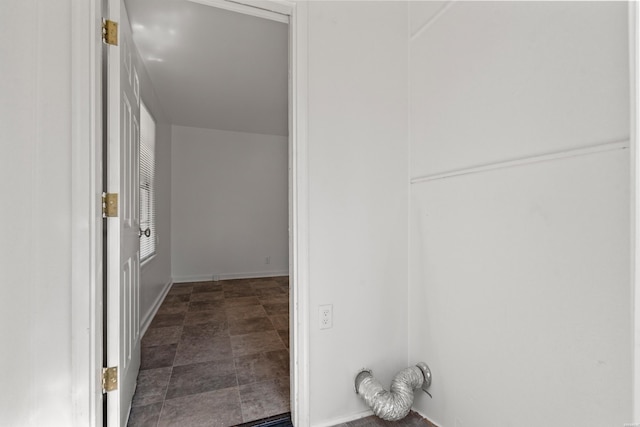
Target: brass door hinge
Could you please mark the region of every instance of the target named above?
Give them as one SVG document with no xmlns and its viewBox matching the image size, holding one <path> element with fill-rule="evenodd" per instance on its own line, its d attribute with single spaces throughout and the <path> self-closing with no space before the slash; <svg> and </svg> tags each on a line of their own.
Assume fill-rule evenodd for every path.
<svg viewBox="0 0 640 427">
<path fill-rule="evenodd" d="M 118 193 L 102 193 L 102 209 L 104 218 L 114 217 L 118 216 Z"/>
<path fill-rule="evenodd" d="M 107 44 L 117 46 L 118 44 L 118 23 L 110 20 L 103 20 L 103 25 L 102 29 L 103 33 L 103 41 Z"/>
<path fill-rule="evenodd" d="M 118 367 L 109 367 L 107 368 L 103 368 L 102 373 L 102 386 L 103 392 L 110 392 L 118 389 Z"/>
</svg>

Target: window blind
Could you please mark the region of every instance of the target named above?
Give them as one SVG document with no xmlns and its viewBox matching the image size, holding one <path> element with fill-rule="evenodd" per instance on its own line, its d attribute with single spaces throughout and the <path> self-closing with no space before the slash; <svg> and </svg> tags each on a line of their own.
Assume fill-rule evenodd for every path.
<svg viewBox="0 0 640 427">
<path fill-rule="evenodd" d="M 140 257 L 142 262 L 155 255 L 157 242 L 156 223 L 155 182 L 155 122 L 144 104 L 140 104 L 140 153 L 139 157 L 140 161 L 140 189 L 139 193 L 140 217 L 140 228 L 143 233 L 140 238 Z M 145 233 L 148 228 L 149 232 Z"/>
</svg>

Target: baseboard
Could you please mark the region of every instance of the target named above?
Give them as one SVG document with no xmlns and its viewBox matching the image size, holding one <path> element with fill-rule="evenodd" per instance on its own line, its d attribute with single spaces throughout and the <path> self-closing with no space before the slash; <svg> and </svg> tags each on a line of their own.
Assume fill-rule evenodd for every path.
<svg viewBox="0 0 640 427">
<path fill-rule="evenodd" d="M 335 418 L 328 420 L 322 421 L 314 425 L 314 427 L 330 427 L 335 426 L 371 416 L 375 414 L 370 410 L 346 416 Z M 441 424 L 436 423 L 423 414 L 419 411 L 412 407 L 411 411 L 415 412 L 422 417 L 426 419 L 434 425 L 437 426 L 441 426 Z"/>
<path fill-rule="evenodd" d="M 144 336 L 151 322 L 155 316 L 171 287 L 173 285 L 173 281 L 169 281 L 165 286 L 162 292 L 159 294 L 151 308 L 144 317 L 141 321 L 140 336 Z"/>
<path fill-rule="evenodd" d="M 243 279 L 254 278 L 272 277 L 289 276 L 289 270 L 282 270 L 280 271 L 271 271 L 248 273 L 235 273 L 221 274 L 217 275 L 219 280 Z"/>
<path fill-rule="evenodd" d="M 214 281 L 224 280 L 258 278 L 269 277 L 289 276 L 289 270 L 281 270 L 279 271 L 269 271 L 245 273 L 230 273 L 214 274 L 214 273 L 202 275 L 177 276 L 173 278 L 173 283 L 186 283 L 191 282 Z"/>
<path fill-rule="evenodd" d="M 173 283 L 179 283 L 198 282 L 211 281 L 215 281 L 216 279 L 213 274 L 208 274 L 210 275 L 199 275 L 181 276 L 173 277 Z"/>
<path fill-rule="evenodd" d="M 434 421 L 434 420 L 428 417 L 423 413 L 414 407 L 413 407 L 410 409 L 414 412 L 415 412 L 423 418 L 427 419 L 430 423 L 437 427 L 438 427 L 442 426 L 442 424 Z"/>
<path fill-rule="evenodd" d="M 345 416 L 343 416 L 322 421 L 318 423 L 313 423 L 314 427 L 330 427 L 356 420 L 367 417 L 373 415 L 373 413 L 370 409 L 365 411 Z"/>
</svg>

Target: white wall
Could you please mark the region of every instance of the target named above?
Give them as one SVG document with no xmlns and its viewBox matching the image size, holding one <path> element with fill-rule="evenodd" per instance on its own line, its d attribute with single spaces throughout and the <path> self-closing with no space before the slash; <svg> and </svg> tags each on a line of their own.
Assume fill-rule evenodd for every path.
<svg viewBox="0 0 640 427">
<path fill-rule="evenodd" d="M 308 6 L 309 34 L 308 138 L 309 178 L 309 197 L 310 377 L 310 417 L 313 426 L 331 425 L 357 417 L 369 409 L 354 392 L 353 378 L 362 367 L 370 367 L 382 381 L 388 382 L 396 372 L 407 366 L 408 163 L 407 114 L 407 4 L 402 2 L 312 2 Z M 334 323 L 332 329 L 319 330 L 317 312 L 320 304 L 333 304 Z"/>
<path fill-rule="evenodd" d="M 601 152 L 416 183 L 411 186 L 411 258 L 409 300 L 410 318 L 409 357 L 428 361 L 433 371 L 432 400 L 420 394 L 415 407 L 443 427 L 614 425 L 630 424 L 632 366 L 629 265 L 629 150 L 606 149 Z M 421 25 L 443 9 L 410 6 L 414 33 L 410 41 L 411 175 L 415 178 L 515 159 L 629 139 L 628 107 L 627 16 L 625 3 L 458 2 L 420 31 Z"/>
<path fill-rule="evenodd" d="M 174 281 L 212 280 L 214 275 L 221 279 L 239 277 L 255 277 L 288 274 L 288 139 L 284 136 L 265 135 L 178 126 L 172 126 L 172 215 L 171 219 L 172 241 L 172 269 Z M 266 264 L 265 257 L 270 257 L 270 263 Z"/>
<path fill-rule="evenodd" d="M 143 329 L 149 324 L 166 291 L 172 282 L 171 269 L 171 127 L 170 122 L 161 105 L 146 69 L 138 53 L 136 51 L 136 60 L 140 83 L 141 98 L 156 122 L 156 168 L 155 172 L 156 186 L 156 232 L 157 244 L 156 255 L 151 259 L 145 262 L 141 267 L 140 304 L 141 325 Z"/>
<path fill-rule="evenodd" d="M 0 213 L 0 272 L 2 279 L 0 290 L 0 363 L 3 367 L 0 379 L 3 390 L 0 394 L 0 424 L 10 426 L 67 426 L 72 424 L 71 385 L 71 163 L 71 21 L 70 2 L 65 0 L 2 1 L 0 8 L 0 127 L 2 154 L 0 158 L 0 192 L 3 198 Z"/>
</svg>

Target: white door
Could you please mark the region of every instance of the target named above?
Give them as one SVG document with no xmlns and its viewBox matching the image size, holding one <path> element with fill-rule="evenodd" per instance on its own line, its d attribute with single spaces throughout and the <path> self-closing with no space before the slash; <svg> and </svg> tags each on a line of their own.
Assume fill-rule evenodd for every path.
<svg viewBox="0 0 640 427">
<path fill-rule="evenodd" d="M 107 333 L 107 366 L 118 366 L 118 389 L 107 394 L 107 426 L 112 427 L 126 425 L 140 365 L 139 282 L 140 259 L 139 254 L 139 205 L 138 201 L 139 187 L 139 88 L 138 77 L 133 60 L 133 45 L 130 26 L 122 0 L 108 0 L 109 10 L 109 19 L 118 23 L 118 46 L 108 45 L 107 93 L 107 193 L 118 193 L 118 216 L 107 218 Z"/>
</svg>

